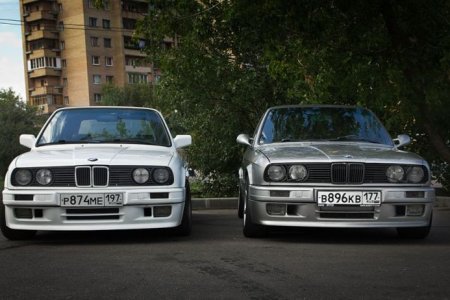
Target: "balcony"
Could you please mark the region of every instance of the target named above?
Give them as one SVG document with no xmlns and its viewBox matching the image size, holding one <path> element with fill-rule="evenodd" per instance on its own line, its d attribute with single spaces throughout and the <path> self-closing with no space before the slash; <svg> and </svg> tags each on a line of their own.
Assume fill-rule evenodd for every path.
<svg viewBox="0 0 450 300">
<path fill-rule="evenodd" d="M 44 49 L 40 48 L 42 49 L 36 49 L 31 51 L 27 51 L 26 54 L 30 55 L 26 58 L 29 60 L 36 58 L 43 57 L 57 57 L 59 52 L 59 49 Z"/>
<path fill-rule="evenodd" d="M 56 95 L 62 95 L 62 87 L 48 86 L 44 86 L 42 87 L 35 88 L 31 91 L 30 96 L 33 97 L 43 95 L 51 94 Z"/>
<path fill-rule="evenodd" d="M 42 68 L 40 69 L 36 69 L 28 72 L 29 79 L 30 78 L 35 78 L 47 76 L 61 76 L 61 71 L 60 69 L 46 68 Z"/>
<path fill-rule="evenodd" d="M 58 12 L 53 10 L 39 10 L 41 11 L 37 11 L 29 12 L 25 19 L 26 22 L 31 22 L 43 19 L 50 20 L 56 20 Z"/>
<path fill-rule="evenodd" d="M 23 0 L 22 3 L 22 4 L 26 4 L 40 2 L 43 0 Z"/>
<path fill-rule="evenodd" d="M 148 66 L 125 66 L 125 71 L 128 72 L 145 73 L 150 73 L 152 72 L 152 68 Z"/>
<path fill-rule="evenodd" d="M 26 38 L 27 41 L 31 41 L 45 38 L 48 39 L 58 39 L 58 33 L 40 30 L 38 31 L 34 31 L 27 35 Z"/>
</svg>

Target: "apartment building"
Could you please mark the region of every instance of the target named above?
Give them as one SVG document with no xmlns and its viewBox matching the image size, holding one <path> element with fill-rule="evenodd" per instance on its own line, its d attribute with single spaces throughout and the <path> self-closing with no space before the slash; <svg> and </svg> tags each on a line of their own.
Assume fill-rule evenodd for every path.
<svg viewBox="0 0 450 300">
<path fill-rule="evenodd" d="M 28 103 L 38 107 L 41 113 L 50 113 L 62 106 L 88 106 L 97 105 L 102 99 L 102 84 L 111 83 L 121 87 L 127 84 L 145 83 L 152 84 L 158 80 L 159 71 L 146 61 L 142 49 L 145 45 L 145 40 L 133 38 L 133 34 L 137 20 L 141 19 L 148 13 L 148 2 L 144 0 L 103 0 L 103 8 L 97 8 L 94 4 L 95 0 L 20 0 L 23 40 L 25 77 Z"/>
</svg>

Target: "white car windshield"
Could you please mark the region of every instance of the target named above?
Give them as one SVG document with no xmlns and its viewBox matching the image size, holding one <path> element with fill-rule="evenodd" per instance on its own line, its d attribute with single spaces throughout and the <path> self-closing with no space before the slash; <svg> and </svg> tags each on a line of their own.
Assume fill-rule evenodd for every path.
<svg viewBox="0 0 450 300">
<path fill-rule="evenodd" d="M 259 144 L 265 144 L 285 142 L 316 141 L 331 141 L 364 142 L 392 145 L 392 141 L 389 135 L 379 120 L 369 110 L 357 107 L 322 107 L 280 107 L 272 109 L 266 116 L 258 141 Z"/>
<path fill-rule="evenodd" d="M 52 144 L 87 143 L 120 143 L 143 144 L 157 145 L 169 147 L 171 144 L 168 132 L 159 114 L 153 110 L 125 108 L 94 108 L 82 109 L 72 109 L 62 110 L 54 114 L 42 133 L 38 139 L 37 146 Z"/>
</svg>

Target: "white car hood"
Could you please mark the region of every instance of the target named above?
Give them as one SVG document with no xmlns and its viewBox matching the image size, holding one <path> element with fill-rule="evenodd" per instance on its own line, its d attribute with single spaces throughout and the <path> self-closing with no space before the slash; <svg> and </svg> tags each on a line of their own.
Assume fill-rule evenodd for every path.
<svg viewBox="0 0 450 300">
<path fill-rule="evenodd" d="M 56 166 L 98 165 L 147 165 L 168 166 L 174 154 L 173 150 L 170 148 L 155 146 L 127 145 L 110 145 L 68 145 L 46 146 L 33 149 L 29 152 L 25 153 L 18 157 L 15 163 L 15 167 L 33 167 Z"/>
</svg>

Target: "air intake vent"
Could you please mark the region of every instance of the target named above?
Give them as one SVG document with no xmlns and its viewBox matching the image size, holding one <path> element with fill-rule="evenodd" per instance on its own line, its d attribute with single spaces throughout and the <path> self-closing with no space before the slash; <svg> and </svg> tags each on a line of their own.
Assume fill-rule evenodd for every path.
<svg viewBox="0 0 450 300">
<path fill-rule="evenodd" d="M 349 183 L 354 184 L 359 184 L 363 183 L 364 177 L 364 164 L 358 163 L 335 163 L 337 164 L 332 164 L 331 168 L 332 178 L 332 182 L 336 184 L 345 184 Z"/>
<path fill-rule="evenodd" d="M 108 167 L 102 166 L 96 166 L 92 167 L 88 166 L 80 166 L 75 168 L 75 173 L 76 185 L 80 187 L 104 187 L 108 186 L 109 180 L 109 171 Z"/>
</svg>

